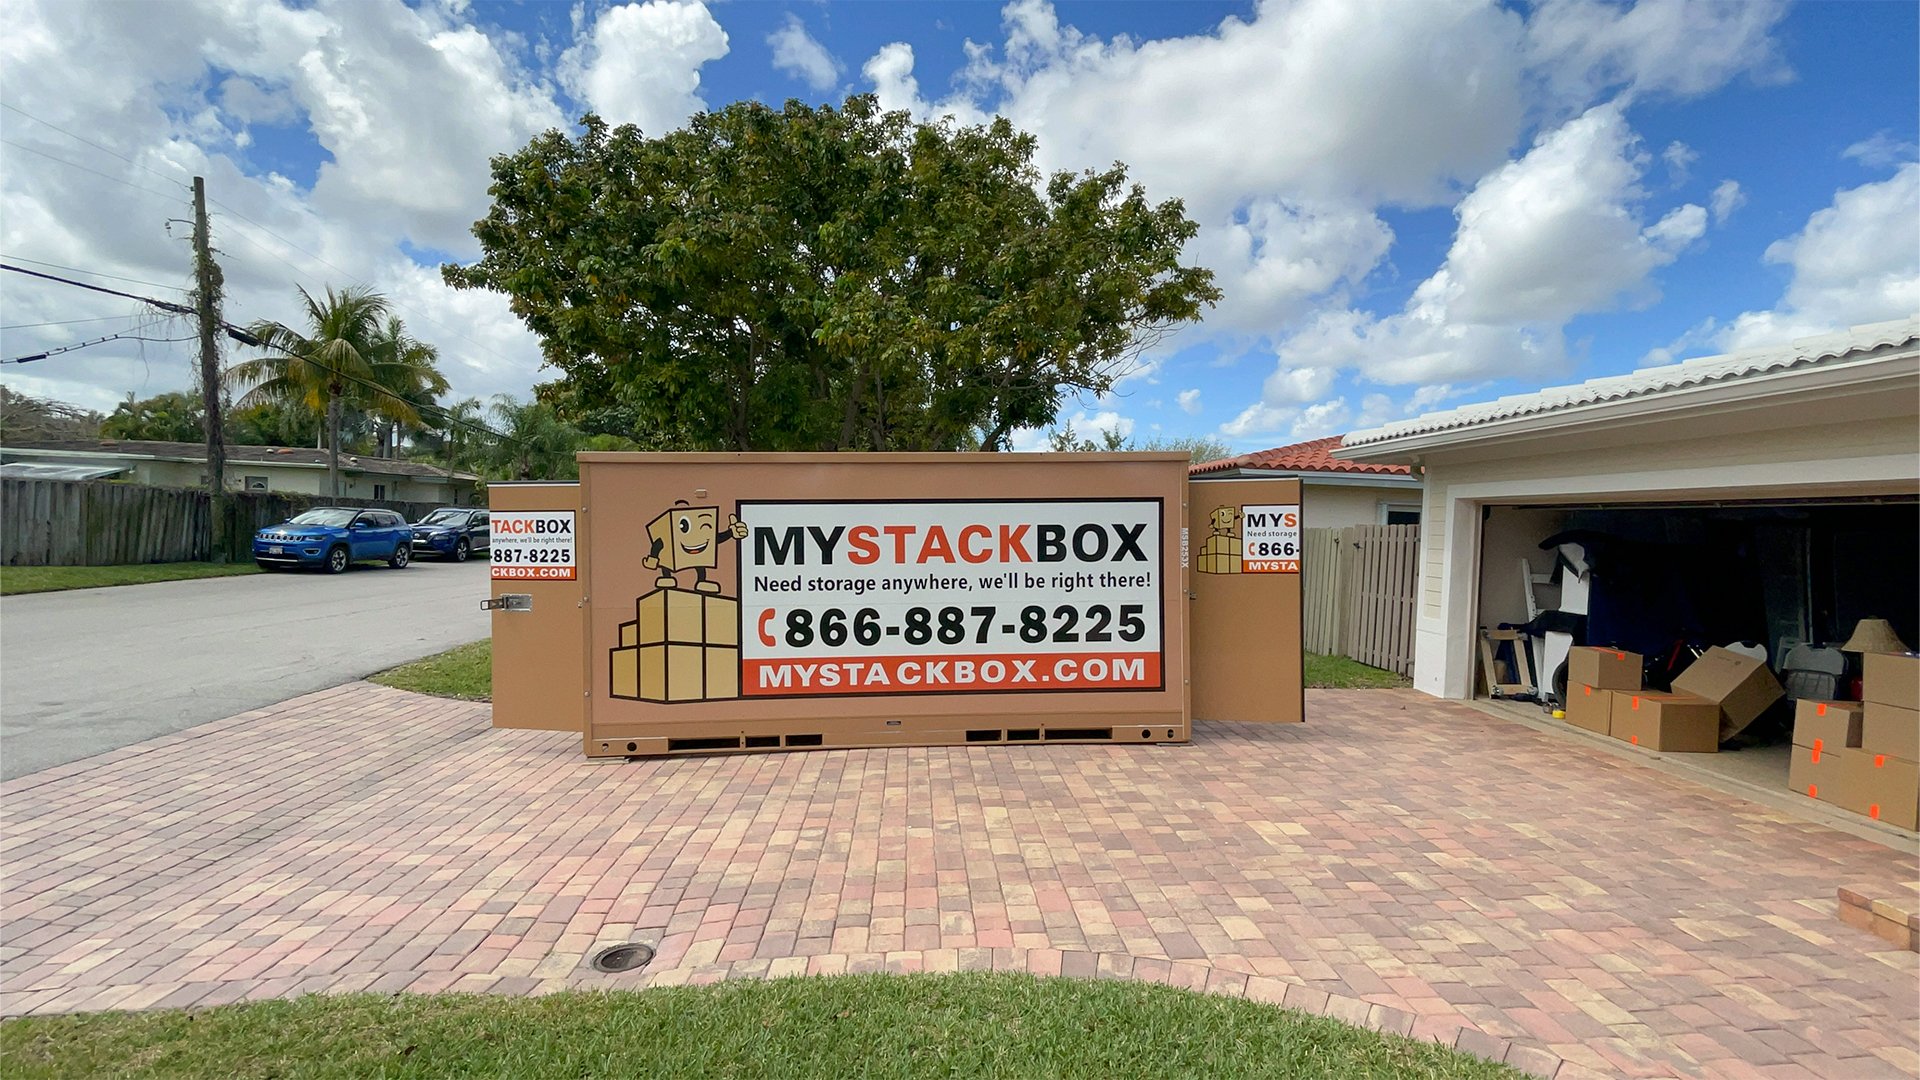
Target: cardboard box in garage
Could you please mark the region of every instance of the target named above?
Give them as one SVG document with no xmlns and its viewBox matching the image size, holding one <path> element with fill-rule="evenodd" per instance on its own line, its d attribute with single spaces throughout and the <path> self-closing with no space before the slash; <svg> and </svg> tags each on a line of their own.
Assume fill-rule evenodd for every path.
<svg viewBox="0 0 1920 1080">
<path fill-rule="evenodd" d="M 1594 647 L 1575 647 L 1568 652 L 1567 662 L 1569 696 L 1576 684 L 1590 687 L 1596 690 L 1640 690 L 1643 686 L 1643 657 L 1639 654 L 1620 650 Z"/>
<path fill-rule="evenodd" d="M 1718 750 L 1722 710 L 1714 702 L 1684 694 L 1645 692 L 1632 693 L 1614 691 L 1610 720 L 1610 736 L 1650 749 L 1666 752 L 1714 753 Z"/>
<path fill-rule="evenodd" d="M 1862 692 L 1864 700 L 1909 709 L 1920 709 L 1920 655 L 1898 654 L 1863 653 L 1863 664 Z"/>
<path fill-rule="evenodd" d="M 1838 805 L 1841 791 L 1856 779 L 1854 775 L 1867 760 L 1862 751 L 1830 748 L 1820 749 L 1797 744 L 1792 747 L 1787 788 L 1797 793 Z"/>
<path fill-rule="evenodd" d="M 1792 741 L 1794 745 L 1818 749 L 1831 748 L 1835 749 L 1861 746 L 1862 722 L 1861 702 L 1797 700 Z"/>
<path fill-rule="evenodd" d="M 1675 692 L 1705 699 L 1716 704 L 1721 714 L 1720 741 L 1730 739 L 1748 726 L 1785 693 L 1763 660 L 1713 646 L 1673 681 L 1672 688 Z"/>
<path fill-rule="evenodd" d="M 1612 701 L 1615 695 L 1614 691 L 1570 682 L 1565 710 L 1567 723 L 1604 735 L 1610 734 Z"/>
<path fill-rule="evenodd" d="M 1867 750 L 1911 761 L 1920 761 L 1920 710 L 1870 700 L 1864 703 L 1860 745 Z"/>
<path fill-rule="evenodd" d="M 1867 816 L 1909 830 L 1920 828 L 1920 762 L 1864 750 L 1859 752 L 1862 767 L 1855 771 L 1857 790 L 1842 793 L 1849 799 L 1843 805 Z"/>
</svg>

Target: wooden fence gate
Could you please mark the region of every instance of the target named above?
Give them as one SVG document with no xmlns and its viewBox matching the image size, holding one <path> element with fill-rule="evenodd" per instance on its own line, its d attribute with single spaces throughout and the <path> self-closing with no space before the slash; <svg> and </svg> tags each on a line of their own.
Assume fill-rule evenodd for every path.
<svg viewBox="0 0 1920 1080">
<path fill-rule="evenodd" d="M 1304 530 L 1303 543 L 1304 604 L 1303 643 L 1307 652 L 1347 656 L 1359 662 L 1410 676 L 1412 669 L 1413 633 L 1418 574 L 1419 525 L 1396 525 Z"/>
</svg>

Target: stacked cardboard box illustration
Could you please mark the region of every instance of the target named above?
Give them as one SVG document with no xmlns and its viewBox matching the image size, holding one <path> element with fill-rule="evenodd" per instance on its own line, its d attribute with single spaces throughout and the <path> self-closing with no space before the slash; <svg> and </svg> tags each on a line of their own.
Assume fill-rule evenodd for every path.
<svg viewBox="0 0 1920 1080">
<path fill-rule="evenodd" d="M 1911 830 L 1920 825 L 1920 656 L 1870 653 L 1863 655 L 1863 702 L 1798 701 L 1789 788 L 1861 815 Z"/>
<path fill-rule="evenodd" d="M 610 693 L 612 697 L 663 703 L 735 698 L 739 696 L 738 602 L 734 599 L 679 589 L 662 588 L 638 598 L 635 621 L 619 624 L 620 645 L 611 650 L 612 675 Z"/>
<path fill-rule="evenodd" d="M 1196 567 L 1199 572 L 1214 574 L 1237 574 L 1242 572 L 1242 540 L 1239 536 L 1210 534 L 1202 543 L 1197 558 Z"/>
</svg>

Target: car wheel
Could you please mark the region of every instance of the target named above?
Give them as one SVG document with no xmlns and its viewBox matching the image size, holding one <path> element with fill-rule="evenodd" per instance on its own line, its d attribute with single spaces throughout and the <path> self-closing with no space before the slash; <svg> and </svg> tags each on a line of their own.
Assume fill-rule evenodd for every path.
<svg viewBox="0 0 1920 1080">
<path fill-rule="evenodd" d="M 350 563 L 350 558 L 348 550 L 345 545 L 332 547 L 327 554 L 323 569 L 330 574 L 338 574 L 346 571 Z"/>
<path fill-rule="evenodd" d="M 408 566 L 410 559 L 410 545 L 406 543 L 401 543 L 396 546 L 393 554 L 387 562 L 390 567 L 398 569 Z"/>
<path fill-rule="evenodd" d="M 464 562 L 468 560 L 469 556 L 469 542 L 464 538 L 459 538 L 457 542 L 452 554 L 453 560 L 457 562 Z"/>
</svg>

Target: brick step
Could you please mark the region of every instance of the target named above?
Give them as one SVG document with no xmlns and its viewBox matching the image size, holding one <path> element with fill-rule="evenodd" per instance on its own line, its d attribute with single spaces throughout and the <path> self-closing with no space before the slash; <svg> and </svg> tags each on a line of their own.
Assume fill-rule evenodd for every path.
<svg viewBox="0 0 1920 1080">
<path fill-rule="evenodd" d="M 1838 888 L 1838 913 L 1841 920 L 1849 925 L 1872 933 L 1898 948 L 1920 952 L 1920 882 L 1906 882 L 1892 887 L 1859 885 Z"/>
</svg>

